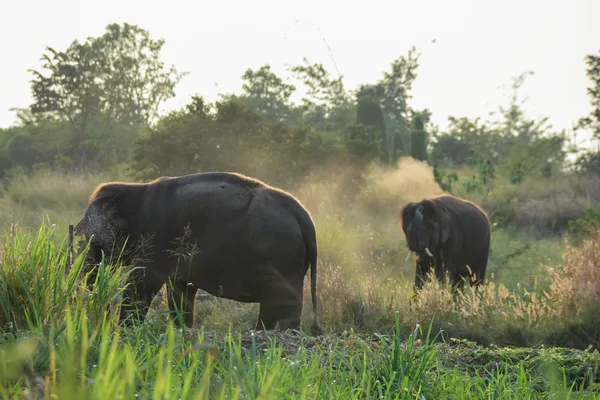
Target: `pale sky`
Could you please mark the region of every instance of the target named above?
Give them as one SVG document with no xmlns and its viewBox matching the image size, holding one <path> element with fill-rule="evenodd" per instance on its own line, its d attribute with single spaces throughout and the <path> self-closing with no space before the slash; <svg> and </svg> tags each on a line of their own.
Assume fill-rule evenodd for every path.
<svg viewBox="0 0 600 400">
<path fill-rule="evenodd" d="M 74 40 L 102 34 L 107 24 L 129 22 L 148 30 L 153 38 L 164 38 L 163 61 L 190 73 L 176 88 L 177 97 L 164 105 L 163 110 L 178 108 L 187 103 L 191 95 L 199 93 L 210 101 L 217 99 L 217 93 L 240 91 L 243 71 L 269 63 L 274 71 L 283 74 L 286 64 L 296 65 L 306 56 L 310 61 L 324 64 L 330 72 L 335 73 L 335 67 L 323 38 L 327 41 L 348 90 L 362 83 L 375 82 L 398 56 L 405 55 L 413 44 L 422 53 L 417 79 L 414 85 L 412 105 L 417 108 L 430 108 L 434 122 L 444 128 L 448 116 L 486 117 L 504 103 L 506 93 L 499 88 L 510 83 L 512 77 L 526 71 L 534 71 L 522 89 L 522 94 L 529 97 L 526 109 L 531 117 L 547 116 L 556 129 L 568 129 L 592 109 L 585 89 L 591 84 L 585 75 L 584 56 L 600 52 L 600 0 L 506 0 L 493 2 L 480 0 L 398 1 L 371 0 L 366 2 L 307 0 L 293 2 L 269 0 L 252 1 L 112 0 L 95 1 L 71 0 L 15 0 L 2 2 L 0 16 L 0 127 L 7 127 L 16 120 L 10 107 L 25 107 L 31 103 L 29 81 L 32 75 L 26 70 L 39 68 L 45 45 L 62 51 Z"/>
</svg>

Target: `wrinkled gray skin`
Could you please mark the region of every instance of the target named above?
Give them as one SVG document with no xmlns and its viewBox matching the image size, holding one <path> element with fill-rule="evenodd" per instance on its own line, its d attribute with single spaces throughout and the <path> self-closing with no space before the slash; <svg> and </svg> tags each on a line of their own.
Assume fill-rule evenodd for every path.
<svg viewBox="0 0 600 400">
<path fill-rule="evenodd" d="M 401 210 L 401 223 L 410 252 L 416 252 L 416 263 L 415 286 L 417 290 L 421 289 L 427 274 L 433 268 L 438 279 L 442 280 L 445 274 L 448 274 L 453 287 L 463 288 L 464 280 L 468 280 L 471 286 L 478 286 L 484 283 L 490 248 L 490 225 L 486 213 L 474 203 L 449 195 L 444 195 L 422 200 L 418 203 L 409 203 Z"/>
<path fill-rule="evenodd" d="M 317 248 L 315 227 L 309 214 L 295 198 L 285 192 L 243 175 L 233 173 L 211 172 L 164 178 L 145 184 L 109 183 L 99 186 L 91 196 L 85 215 L 75 228 L 75 233 L 83 235 L 92 242 L 85 268 L 92 271 L 92 278 L 103 253 L 113 261 L 118 255 L 119 249 L 127 238 L 125 262 L 132 262 L 134 267 L 142 267 L 131 272 L 120 313 L 120 322 L 127 324 L 144 319 L 151 301 L 168 279 L 174 284 L 167 286 L 170 311 L 182 309 L 185 326 L 192 326 L 196 291 L 201 289 L 213 295 L 242 302 L 259 302 L 260 308 L 256 329 L 274 329 L 278 321 L 280 329 L 298 329 L 300 325 L 305 274 L 311 265 L 311 288 L 314 316 L 313 328 L 317 330 L 316 272 Z M 191 260 L 179 260 L 173 252 L 180 248 L 186 225 L 189 229 L 185 244 L 196 244 L 196 253 Z M 148 236 L 152 239 L 142 244 L 143 238 Z"/>
</svg>

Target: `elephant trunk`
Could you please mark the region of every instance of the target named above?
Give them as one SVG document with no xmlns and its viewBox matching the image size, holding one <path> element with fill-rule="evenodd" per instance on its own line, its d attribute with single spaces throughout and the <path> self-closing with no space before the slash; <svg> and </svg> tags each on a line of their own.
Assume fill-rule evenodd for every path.
<svg viewBox="0 0 600 400">
<path fill-rule="evenodd" d="M 416 208 L 415 215 L 412 221 L 411 227 L 408 240 L 409 249 L 413 251 L 420 251 L 419 242 L 419 234 L 423 220 L 423 216 L 421 212 L 420 208 Z"/>
<path fill-rule="evenodd" d="M 420 251 L 422 250 L 421 246 L 425 246 L 424 249 L 425 253 L 430 257 L 433 257 L 433 255 L 425 243 L 419 243 L 419 235 L 423 219 L 423 217 L 420 206 L 415 212 L 415 216 L 414 216 L 409 234 L 409 249 L 413 251 Z"/>
</svg>

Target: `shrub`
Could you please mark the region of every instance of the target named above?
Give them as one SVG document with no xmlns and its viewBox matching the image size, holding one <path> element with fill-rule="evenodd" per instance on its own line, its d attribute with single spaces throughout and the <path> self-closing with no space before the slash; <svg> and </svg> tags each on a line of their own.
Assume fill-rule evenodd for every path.
<svg viewBox="0 0 600 400">
<path fill-rule="evenodd" d="M 53 230 L 43 223 L 36 233 L 27 233 L 15 227 L 7 234 L 1 250 L 0 271 L 0 327 L 18 331 L 56 328 L 60 326 L 68 310 L 81 306 L 85 287 L 80 285 L 80 275 L 87 248 L 73 260 L 73 264 L 67 269 L 67 252 L 66 239 L 59 244 L 52 240 Z M 97 322 L 101 322 L 106 311 L 118 294 L 118 287 L 122 285 L 121 276 L 117 274 L 112 275 L 100 273 L 96 287 L 103 289 L 89 301 L 85 308 L 90 319 Z"/>
<path fill-rule="evenodd" d="M 581 245 L 577 247 L 568 244 L 564 257 L 564 264 L 562 271 L 550 270 L 553 280 L 549 296 L 555 300 L 560 306 L 564 315 L 571 315 L 581 313 L 588 305 L 600 301 L 600 235 L 596 234 L 594 237 L 584 240 Z"/>
<path fill-rule="evenodd" d="M 600 234 L 600 202 L 598 202 L 594 205 L 585 207 L 585 217 L 569 221 L 569 238 L 573 244 L 580 244 L 584 239 L 597 236 Z"/>
</svg>

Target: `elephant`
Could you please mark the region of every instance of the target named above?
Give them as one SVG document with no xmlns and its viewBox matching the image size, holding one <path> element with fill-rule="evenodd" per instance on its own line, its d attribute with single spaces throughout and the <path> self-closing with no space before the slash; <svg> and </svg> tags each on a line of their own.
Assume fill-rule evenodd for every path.
<svg viewBox="0 0 600 400">
<path fill-rule="evenodd" d="M 200 289 L 215 296 L 248 303 L 259 303 L 259 314 L 255 329 L 274 330 L 278 322 L 280 330 L 299 329 L 302 311 L 304 278 L 310 265 L 311 269 L 310 281 L 314 319 L 312 331 L 318 331 L 316 287 L 317 271 L 317 246 L 315 226 L 309 213 L 299 201 L 290 194 L 256 179 L 233 172 L 205 172 L 173 177 L 162 177 L 147 183 L 108 182 L 100 185 L 91 193 L 85 214 L 74 229 L 75 234 L 85 236 L 90 246 L 83 269 L 93 280 L 103 256 L 106 263 L 121 257 L 123 264 L 133 266 L 127 279 L 118 322 L 127 326 L 144 321 L 151 302 L 163 284 L 167 283 L 169 310 L 174 311 L 177 306 L 182 310 L 184 326 L 193 326 L 195 293 Z M 189 261 L 182 262 L 177 253 L 183 245 L 187 254 L 193 253 Z M 177 314 L 173 312 L 176 325 L 182 327 Z"/>
<path fill-rule="evenodd" d="M 408 258 L 412 252 L 416 253 L 416 263 L 415 284 L 416 292 L 422 288 L 426 276 L 433 268 L 437 277 L 441 281 L 447 272 L 452 287 L 462 289 L 466 280 L 477 289 L 485 280 L 485 275 L 489 257 L 491 232 L 490 223 L 486 212 L 473 202 L 450 195 L 440 195 L 417 202 L 410 202 L 403 207 L 400 214 L 400 220 L 409 250 Z"/>
</svg>

